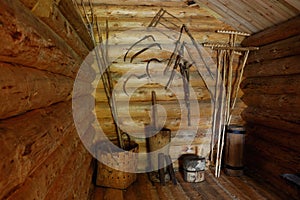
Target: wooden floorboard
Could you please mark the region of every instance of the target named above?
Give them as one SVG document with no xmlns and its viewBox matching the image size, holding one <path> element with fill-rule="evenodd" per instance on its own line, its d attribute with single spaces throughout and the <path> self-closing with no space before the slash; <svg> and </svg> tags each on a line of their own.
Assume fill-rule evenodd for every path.
<svg viewBox="0 0 300 200">
<path fill-rule="evenodd" d="M 165 186 L 160 185 L 160 183 L 152 183 L 148 178 L 147 174 L 138 174 L 137 179 L 134 183 L 125 190 L 123 190 L 108 188 L 96 187 L 94 200 L 168 200 L 209 200 L 214 199 L 221 200 L 240 199 L 244 200 L 251 199 L 261 200 L 266 199 L 280 199 L 261 182 L 258 182 L 247 176 L 236 177 L 232 177 L 222 174 L 220 178 L 216 178 L 208 169 L 205 173 L 205 181 L 198 183 L 189 183 L 184 181 L 182 173 L 176 172 L 177 185 L 173 185 L 171 181 L 167 182 Z"/>
</svg>

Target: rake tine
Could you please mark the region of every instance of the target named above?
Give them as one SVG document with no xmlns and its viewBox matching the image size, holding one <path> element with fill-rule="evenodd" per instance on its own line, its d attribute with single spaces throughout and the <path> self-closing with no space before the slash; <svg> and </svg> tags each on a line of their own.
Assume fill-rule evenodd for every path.
<svg viewBox="0 0 300 200">
<path fill-rule="evenodd" d="M 136 42 L 131 46 L 130 47 L 127 51 L 124 56 L 124 63 L 126 60 L 127 55 L 131 49 L 139 43 L 148 38 L 152 38 L 153 41 L 155 41 L 155 38 L 151 35 L 147 35 L 145 36 L 141 39 Z"/>
<path fill-rule="evenodd" d="M 154 43 L 145 48 L 139 51 L 132 56 L 130 61 L 132 64 L 133 59 L 138 56 L 138 55 L 151 48 L 151 47 L 158 46 L 162 51 L 162 48 L 160 44 L 158 43 Z"/>
</svg>

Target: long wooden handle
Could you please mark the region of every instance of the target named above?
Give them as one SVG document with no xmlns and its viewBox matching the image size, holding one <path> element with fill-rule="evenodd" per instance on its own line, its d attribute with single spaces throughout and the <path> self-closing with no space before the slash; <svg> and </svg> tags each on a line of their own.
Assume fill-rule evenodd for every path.
<svg viewBox="0 0 300 200">
<path fill-rule="evenodd" d="M 157 116 L 157 112 L 156 99 L 156 95 L 155 91 L 153 91 L 151 92 L 152 98 L 152 122 L 153 128 L 154 126 L 156 130 L 158 127 Z"/>
</svg>

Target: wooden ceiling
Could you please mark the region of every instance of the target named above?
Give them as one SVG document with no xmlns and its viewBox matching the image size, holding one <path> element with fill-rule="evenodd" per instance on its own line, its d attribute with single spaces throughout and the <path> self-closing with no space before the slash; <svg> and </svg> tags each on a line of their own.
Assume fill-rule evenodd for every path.
<svg viewBox="0 0 300 200">
<path fill-rule="evenodd" d="M 116 14 L 121 18 L 113 18 L 116 20 L 128 20 L 132 26 L 145 26 L 148 22 L 147 20 L 154 16 L 161 6 L 177 17 L 184 17 L 189 19 L 188 22 L 199 23 L 206 23 L 214 17 L 228 25 L 234 29 L 240 31 L 244 31 L 250 33 L 255 33 L 269 27 L 280 23 L 296 16 L 300 14 L 300 0 L 233 0 L 115 0 L 111 1 L 105 0 L 91 0 L 96 7 L 100 6 L 106 14 L 110 13 L 112 15 Z M 205 22 L 195 20 L 200 15 L 206 15 Z M 98 13 L 100 17 L 108 17 L 103 13 Z M 81 0 L 76 0 L 79 4 Z M 214 24 L 218 26 L 222 24 Z M 83 1 L 88 2 L 88 0 Z M 225 28 L 229 27 L 223 26 Z"/>
</svg>

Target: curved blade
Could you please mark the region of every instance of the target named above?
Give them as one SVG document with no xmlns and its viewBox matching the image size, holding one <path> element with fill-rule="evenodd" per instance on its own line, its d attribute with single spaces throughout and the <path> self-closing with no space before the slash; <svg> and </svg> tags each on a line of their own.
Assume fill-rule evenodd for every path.
<svg viewBox="0 0 300 200">
<path fill-rule="evenodd" d="M 147 39 L 148 38 L 152 38 L 153 41 L 155 41 L 155 38 L 151 35 L 147 35 L 145 36 L 141 39 L 136 42 L 131 46 L 130 47 L 127 51 L 124 56 L 124 63 L 126 60 L 127 55 L 131 49 L 139 43 Z"/>
<path fill-rule="evenodd" d="M 165 62 L 165 61 L 170 59 L 166 59 L 160 60 L 156 58 L 151 58 L 153 59 L 148 60 L 146 67 L 146 75 L 151 79 L 150 73 L 149 70 L 149 64 L 154 61 L 158 62 L 159 63 Z"/>
<path fill-rule="evenodd" d="M 154 43 L 145 48 L 139 51 L 132 56 L 130 61 L 132 64 L 133 59 L 138 56 L 138 55 L 151 48 L 155 46 L 158 46 L 162 51 L 162 48 L 160 44 L 158 43 Z"/>
</svg>

